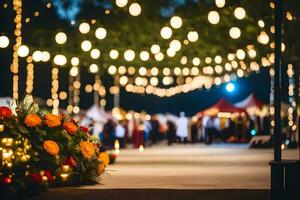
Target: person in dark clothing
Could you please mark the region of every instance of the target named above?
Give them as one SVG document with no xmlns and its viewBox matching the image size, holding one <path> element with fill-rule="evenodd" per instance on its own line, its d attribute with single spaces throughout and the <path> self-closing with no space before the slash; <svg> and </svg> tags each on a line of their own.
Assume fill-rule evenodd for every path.
<svg viewBox="0 0 300 200">
<path fill-rule="evenodd" d="M 151 137 L 152 141 L 152 144 L 156 144 L 158 139 L 159 133 L 159 124 L 158 120 L 154 117 L 153 116 L 150 122 L 151 124 L 152 129 L 151 132 L 152 139 Z"/>
<path fill-rule="evenodd" d="M 197 121 L 193 121 L 191 127 L 191 142 L 193 143 L 197 143 L 198 141 L 198 118 Z"/>
<path fill-rule="evenodd" d="M 168 120 L 167 122 L 168 128 L 167 135 L 168 145 L 172 145 L 172 143 L 173 143 L 175 139 L 176 127 L 174 123 L 172 121 Z"/>
<path fill-rule="evenodd" d="M 112 149 L 114 147 L 115 133 L 115 129 L 116 125 L 113 121 L 113 120 L 110 119 L 104 126 L 103 129 L 103 140 L 102 142 L 104 146 L 108 149 Z"/>
</svg>

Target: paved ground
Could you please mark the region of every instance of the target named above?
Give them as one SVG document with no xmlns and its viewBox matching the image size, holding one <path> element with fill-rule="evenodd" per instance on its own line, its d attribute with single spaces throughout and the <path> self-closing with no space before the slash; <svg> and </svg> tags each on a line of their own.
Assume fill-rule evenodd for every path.
<svg viewBox="0 0 300 200">
<path fill-rule="evenodd" d="M 167 146 L 149 148 L 142 152 L 135 150 L 123 150 L 115 165 L 109 166 L 108 170 L 108 174 L 103 176 L 103 185 L 99 186 L 85 187 L 88 188 L 143 188 L 178 189 L 268 189 L 269 185 L 270 169 L 268 163 L 272 158 L 272 150 L 268 149 L 248 149 L 247 145 L 215 145 L 211 146 L 197 145 L 190 145 L 184 146 L 177 145 L 172 147 L 165 147 Z M 297 154 L 296 150 L 288 151 L 284 151 L 284 157 L 289 158 L 296 158 Z"/>
<path fill-rule="evenodd" d="M 204 200 L 227 199 L 235 200 L 252 199 L 268 199 L 269 192 L 270 170 L 268 163 L 272 158 L 272 150 L 268 149 L 248 149 L 246 145 L 214 145 L 210 146 L 198 145 L 176 145 L 171 147 L 163 146 L 159 146 L 148 148 L 143 152 L 134 149 L 122 150 L 116 164 L 108 167 L 108 173 L 102 177 L 102 184 L 77 188 L 65 188 L 55 189 L 43 194 L 38 199 L 81 199 L 144 199 L 200 199 Z M 287 150 L 283 152 L 283 157 L 287 159 L 297 158 L 298 150 Z"/>
</svg>

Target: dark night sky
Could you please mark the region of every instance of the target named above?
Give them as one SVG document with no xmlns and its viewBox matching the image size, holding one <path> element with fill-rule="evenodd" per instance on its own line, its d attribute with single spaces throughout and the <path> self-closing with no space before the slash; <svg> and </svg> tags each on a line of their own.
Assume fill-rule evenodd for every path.
<svg viewBox="0 0 300 200">
<path fill-rule="evenodd" d="M 121 92 L 121 107 L 127 110 L 132 109 L 139 111 L 145 110 L 150 113 L 156 113 L 169 112 L 177 114 L 181 111 L 185 111 L 187 114 L 191 115 L 201 110 L 210 106 L 216 102 L 222 97 L 233 103 L 242 100 L 250 94 L 253 93 L 263 102 L 268 103 L 269 99 L 270 79 L 267 69 L 263 69 L 258 73 L 252 73 L 249 77 L 235 80 L 236 90 L 230 94 L 225 91 L 224 85 L 214 87 L 208 90 L 198 90 L 185 94 L 181 94 L 167 98 L 162 98 L 151 95 L 143 95 L 127 93 L 123 90 Z M 12 60 L 12 45 L 13 20 L 10 13 L 2 10 L 2 7 L 0 10 L 0 35 L 4 34 L 10 37 L 11 41 L 9 48 L 4 49 L 0 49 L 0 97 L 11 96 L 12 94 L 12 76 L 9 70 L 9 66 Z M 50 97 L 51 77 L 51 69 L 50 64 L 38 63 L 35 66 L 34 93 L 32 95 L 46 99 Z M 85 93 L 82 86 L 80 106 L 83 108 L 87 108 L 93 104 L 93 95 Z M 25 82 L 26 66 L 24 62 L 20 62 L 20 87 L 21 97 L 25 90 Z M 62 90 L 66 90 L 68 81 L 66 78 L 68 72 L 65 68 L 60 71 L 60 82 Z M 82 69 L 82 84 L 83 86 L 92 82 L 93 78 L 87 71 Z M 111 109 L 113 105 L 113 100 L 112 96 L 108 94 L 107 99 L 107 109 Z M 111 84 L 111 78 L 107 78 L 103 79 L 104 85 Z M 286 92 L 287 79 L 284 75 L 284 84 L 283 88 Z M 67 102 L 63 102 L 63 106 L 66 106 Z M 4 1 L 0 0 L 1 7 Z M 284 99 L 287 98 L 285 94 Z"/>
</svg>

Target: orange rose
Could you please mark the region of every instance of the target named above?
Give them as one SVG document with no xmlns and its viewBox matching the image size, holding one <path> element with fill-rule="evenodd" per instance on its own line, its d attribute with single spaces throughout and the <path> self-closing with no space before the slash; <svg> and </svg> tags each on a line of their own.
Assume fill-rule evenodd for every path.
<svg viewBox="0 0 300 200">
<path fill-rule="evenodd" d="M 77 131 L 77 127 L 73 122 L 69 121 L 64 123 L 63 124 L 63 129 L 64 129 L 71 135 L 75 135 Z"/>
<path fill-rule="evenodd" d="M 80 148 L 81 152 L 85 158 L 91 158 L 95 153 L 94 145 L 92 143 L 85 141 L 84 141 L 80 143 Z"/>
<path fill-rule="evenodd" d="M 110 161 L 109 155 L 107 154 L 108 153 L 102 152 L 99 154 L 99 158 L 98 159 L 102 161 L 101 164 L 100 163 L 97 169 L 97 175 L 99 176 L 104 172 Z"/>
<path fill-rule="evenodd" d="M 24 122 L 28 127 L 35 127 L 39 125 L 40 125 L 41 121 L 41 119 L 38 115 L 34 114 L 30 114 L 26 116 Z"/>
<path fill-rule="evenodd" d="M 108 165 L 110 161 L 109 155 L 107 153 L 103 152 L 102 151 L 99 155 L 99 160 L 103 161 L 102 162 L 102 165 L 103 163 L 105 167 L 108 166 Z"/>
<path fill-rule="evenodd" d="M 59 116 L 51 114 L 46 114 L 44 118 L 44 122 L 48 127 L 53 128 L 61 125 L 61 121 L 59 117 Z"/>
<path fill-rule="evenodd" d="M 58 144 L 54 141 L 50 140 L 46 140 L 45 142 L 44 140 L 43 146 L 46 151 L 51 155 L 57 155 L 59 152 L 59 148 Z"/>
</svg>

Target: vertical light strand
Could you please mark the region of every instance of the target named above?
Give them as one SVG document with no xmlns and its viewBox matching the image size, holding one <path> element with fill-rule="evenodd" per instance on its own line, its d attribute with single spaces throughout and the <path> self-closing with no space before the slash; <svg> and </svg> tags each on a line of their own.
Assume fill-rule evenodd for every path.
<svg viewBox="0 0 300 200">
<path fill-rule="evenodd" d="M 72 113 L 73 112 L 73 108 L 74 102 L 73 103 L 74 95 L 74 86 L 73 88 L 74 77 L 72 76 L 71 69 L 69 75 L 69 80 L 68 95 L 68 104 L 67 109 L 68 113 Z"/>
<path fill-rule="evenodd" d="M 100 83 L 101 85 L 100 77 L 99 73 L 95 73 L 94 78 L 95 78 L 95 82 L 93 86 L 94 94 L 94 104 L 95 104 L 99 105 L 99 101 L 100 97 L 99 99 L 100 91 L 99 93 L 100 89 Z"/>
<path fill-rule="evenodd" d="M 76 77 L 75 75 L 73 86 L 74 90 L 73 101 L 74 104 L 73 111 L 74 114 L 78 114 L 80 111 L 79 102 L 80 104 L 80 90 L 81 86 L 80 77 L 80 69 L 78 69 L 78 73 Z"/>
<path fill-rule="evenodd" d="M 288 97 L 289 102 L 288 117 L 288 122 L 289 128 L 291 132 L 291 138 L 292 142 L 296 141 L 297 139 L 296 135 L 297 125 L 296 108 L 297 110 L 296 99 L 295 95 L 297 95 L 297 93 L 295 93 L 295 72 L 292 64 L 288 64 L 287 71 L 288 79 L 289 77 L 288 93 L 289 99 Z M 286 141 L 287 144 L 290 141 Z"/>
<path fill-rule="evenodd" d="M 26 85 L 26 93 L 30 95 L 32 94 L 33 90 L 34 73 L 34 66 L 32 62 L 33 61 L 31 56 L 28 56 L 26 60 L 27 61 L 27 65 L 26 70 L 27 70 Z"/>
<path fill-rule="evenodd" d="M 59 81 L 58 79 L 59 71 L 57 67 L 53 67 L 52 70 L 52 80 L 51 97 L 53 102 L 53 106 L 52 113 L 54 114 L 58 114 L 59 112 L 58 108 L 59 108 L 58 90 L 59 88 Z"/>
<path fill-rule="evenodd" d="M 13 0 L 13 8 L 16 14 L 16 15 L 14 19 L 15 25 L 14 35 L 16 36 L 16 42 L 13 47 L 13 59 L 10 69 L 13 75 L 13 98 L 14 100 L 18 100 L 19 96 L 19 74 L 18 76 L 19 70 L 18 50 L 22 43 L 21 29 L 22 25 L 22 0 Z"/>
<path fill-rule="evenodd" d="M 270 79 L 271 83 L 270 86 L 270 103 L 269 112 L 270 118 L 271 128 L 270 130 L 272 135 L 274 132 L 274 127 L 275 123 L 274 118 L 275 111 L 274 106 L 274 78 L 275 72 L 273 67 L 270 67 L 269 74 L 270 72 Z"/>
<path fill-rule="evenodd" d="M 119 108 L 120 106 L 120 94 L 119 79 L 119 75 L 117 72 L 116 75 L 114 77 L 114 86 L 112 87 L 111 94 L 115 95 L 114 96 L 114 106 L 115 108 Z"/>
</svg>

